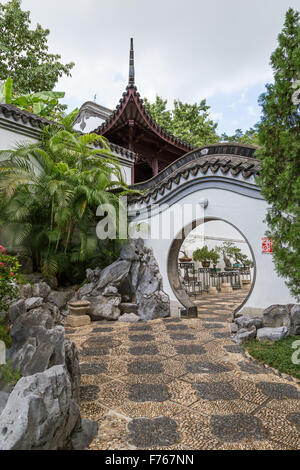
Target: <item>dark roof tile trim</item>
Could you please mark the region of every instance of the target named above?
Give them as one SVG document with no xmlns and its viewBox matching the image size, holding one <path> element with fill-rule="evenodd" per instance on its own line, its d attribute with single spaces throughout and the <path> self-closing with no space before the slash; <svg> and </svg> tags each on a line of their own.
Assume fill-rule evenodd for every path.
<svg viewBox="0 0 300 470">
<path fill-rule="evenodd" d="M 35 128 L 39 128 L 41 130 L 44 126 L 49 125 L 59 125 L 53 121 L 48 120 L 42 117 L 27 111 L 19 108 L 13 105 L 9 104 L 0 103 L 0 111 L 6 119 L 13 118 L 17 122 L 19 121 L 24 124 L 28 124 Z M 124 148 L 110 142 L 109 143 L 110 149 L 119 155 L 127 158 L 134 161 L 137 157 L 136 154 Z M 93 145 L 96 147 L 102 148 L 101 143 L 97 142 Z M 77 131 L 78 134 L 85 135 L 82 133 Z"/>
<path fill-rule="evenodd" d="M 256 147 L 248 146 L 241 146 L 238 144 L 224 144 L 205 148 L 210 151 L 205 155 L 201 155 L 202 149 L 187 154 L 176 161 L 151 180 L 131 186 L 131 189 L 135 189 L 145 191 L 143 195 L 137 197 L 135 196 L 130 197 L 130 204 L 148 202 L 150 198 L 155 199 L 158 191 L 161 194 L 166 189 L 170 190 L 173 182 L 178 185 L 191 175 L 196 176 L 200 171 L 204 176 L 210 168 L 215 174 L 220 169 L 224 175 L 230 173 L 234 176 L 238 176 L 240 172 L 245 179 L 258 175 L 262 166 L 259 161 L 255 159 L 254 154 Z M 222 150 L 222 154 L 218 153 Z M 215 154 L 219 155 L 216 158 Z"/>
<path fill-rule="evenodd" d="M 52 124 L 54 123 L 42 117 L 21 109 L 11 104 L 0 103 L 0 110 L 4 117 L 8 118 L 12 118 L 16 121 L 20 121 L 25 124 L 29 124 L 33 127 L 37 127 L 42 128 L 46 125 Z"/>
</svg>

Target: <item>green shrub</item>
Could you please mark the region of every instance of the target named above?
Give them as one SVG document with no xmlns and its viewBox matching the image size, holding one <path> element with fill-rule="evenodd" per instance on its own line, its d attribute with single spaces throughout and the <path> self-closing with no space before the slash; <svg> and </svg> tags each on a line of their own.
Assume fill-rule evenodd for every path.
<svg viewBox="0 0 300 470">
<path fill-rule="evenodd" d="M 4 319 L 0 319 L 0 341 L 3 341 L 6 347 L 7 348 L 9 349 L 11 347 L 12 343 L 12 341 L 9 330 L 9 326 L 6 324 Z"/>
<path fill-rule="evenodd" d="M 202 246 L 204 247 L 198 249 L 193 252 L 193 257 L 194 261 L 201 261 L 199 262 L 211 261 L 214 263 L 212 264 L 217 264 L 219 259 L 219 255 L 216 250 L 212 249 L 210 251 L 206 245 Z"/>
<path fill-rule="evenodd" d="M 294 364 L 292 360 L 292 356 L 295 350 L 292 346 L 294 342 L 300 340 L 300 336 L 290 336 L 290 337 L 281 339 L 272 344 L 262 343 L 255 339 L 245 343 L 244 347 L 249 353 L 252 356 L 260 362 L 267 364 L 283 373 L 293 376 L 300 380 L 300 364 Z"/>
<path fill-rule="evenodd" d="M 7 311 L 12 300 L 16 297 L 17 293 L 17 283 L 16 276 L 20 266 L 16 258 L 11 256 L 6 255 L 5 249 L 0 245 L 0 311 Z"/>
<path fill-rule="evenodd" d="M 8 361 L 5 365 L 1 365 L 0 368 L 0 382 L 2 381 L 10 385 L 16 385 L 16 384 L 20 379 L 22 377 L 18 369 L 13 367 L 11 363 L 11 362 Z"/>
</svg>

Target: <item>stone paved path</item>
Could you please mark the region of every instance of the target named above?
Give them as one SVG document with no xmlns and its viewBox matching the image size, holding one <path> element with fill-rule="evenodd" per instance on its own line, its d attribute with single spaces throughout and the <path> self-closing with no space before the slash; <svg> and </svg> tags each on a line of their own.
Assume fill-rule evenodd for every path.
<svg viewBox="0 0 300 470">
<path fill-rule="evenodd" d="M 230 299 L 226 305 L 207 312 L 203 309 L 198 319 L 183 320 L 171 318 L 133 325 L 122 323 L 99 322 L 80 330 L 67 330 L 68 335 L 79 347 L 82 373 L 81 404 L 82 416 L 99 421 L 99 432 L 89 449 L 184 449 L 300 449 L 300 387 L 276 376 L 272 372 L 245 359 L 240 350 L 230 339 L 229 324 L 235 303 Z"/>
</svg>

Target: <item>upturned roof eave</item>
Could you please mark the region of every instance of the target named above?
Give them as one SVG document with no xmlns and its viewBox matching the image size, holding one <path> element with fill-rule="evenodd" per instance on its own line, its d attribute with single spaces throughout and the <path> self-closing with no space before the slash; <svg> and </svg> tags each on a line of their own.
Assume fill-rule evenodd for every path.
<svg viewBox="0 0 300 470">
<path fill-rule="evenodd" d="M 110 117 L 96 129 L 93 132 L 104 135 L 110 132 L 116 125 L 124 112 L 132 97 L 138 112 L 150 130 L 157 136 L 171 146 L 185 153 L 194 150 L 194 147 L 190 144 L 176 137 L 169 133 L 157 123 L 149 114 L 144 105 L 136 86 L 128 86 L 126 88 L 126 92 L 124 92 L 119 104 L 112 113 Z"/>
</svg>

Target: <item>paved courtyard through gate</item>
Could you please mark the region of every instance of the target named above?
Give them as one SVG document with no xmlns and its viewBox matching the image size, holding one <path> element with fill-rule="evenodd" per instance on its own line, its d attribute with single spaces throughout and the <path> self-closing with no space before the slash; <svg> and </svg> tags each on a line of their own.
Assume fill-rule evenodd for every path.
<svg viewBox="0 0 300 470">
<path fill-rule="evenodd" d="M 132 324 L 117 322 L 98 322 L 79 330 L 67 330 L 68 336 L 79 346 L 81 369 L 81 411 L 83 417 L 97 420 L 99 424 L 99 433 L 90 446 L 92 450 L 143 449 L 187 450 L 196 449 L 300 449 L 300 387 L 277 376 L 269 370 L 244 357 L 240 346 L 235 345 L 230 338 L 229 325 L 233 310 L 239 305 L 241 299 L 230 297 L 218 305 L 209 306 L 209 301 L 200 307 L 198 319 L 182 319 L 174 318 L 160 319 L 145 323 Z"/>
</svg>

